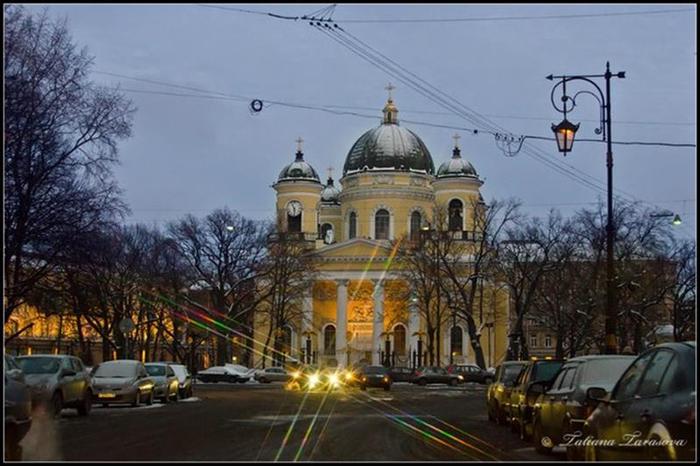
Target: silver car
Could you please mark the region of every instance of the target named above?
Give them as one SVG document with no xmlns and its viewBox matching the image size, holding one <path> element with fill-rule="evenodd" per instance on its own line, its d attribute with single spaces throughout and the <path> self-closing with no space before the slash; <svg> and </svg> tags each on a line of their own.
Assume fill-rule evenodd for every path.
<svg viewBox="0 0 700 466">
<path fill-rule="evenodd" d="M 143 401 L 148 405 L 153 404 L 155 383 L 148 375 L 144 366 L 139 360 L 114 360 L 99 364 L 93 372 L 94 401 L 100 403 L 104 406 L 116 403 L 129 403 L 133 406 L 139 406 Z"/>
<path fill-rule="evenodd" d="M 181 364 L 177 364 L 169 363 L 169 365 L 173 370 L 175 374 L 178 379 L 179 385 L 179 390 L 180 398 L 183 399 L 189 398 L 193 396 L 193 379 L 186 366 Z"/>
<path fill-rule="evenodd" d="M 166 405 L 171 399 L 176 402 L 179 400 L 179 382 L 172 368 L 166 363 L 146 363 L 145 366 L 146 370 L 150 377 L 154 382 L 154 396 L 160 399 Z"/>
<path fill-rule="evenodd" d="M 254 376 L 255 380 L 261 383 L 268 383 L 277 381 L 282 382 L 287 382 L 291 379 L 291 375 L 282 367 L 271 367 L 263 369 L 257 371 Z"/>
<path fill-rule="evenodd" d="M 46 405 L 55 416 L 59 416 L 63 408 L 75 408 L 81 416 L 89 415 L 92 404 L 93 389 L 91 379 L 88 373 L 79 358 L 66 355 L 32 355 L 17 357 L 17 362 L 25 375 L 25 380 L 32 392 L 32 402 L 34 406 L 41 404 Z"/>
</svg>

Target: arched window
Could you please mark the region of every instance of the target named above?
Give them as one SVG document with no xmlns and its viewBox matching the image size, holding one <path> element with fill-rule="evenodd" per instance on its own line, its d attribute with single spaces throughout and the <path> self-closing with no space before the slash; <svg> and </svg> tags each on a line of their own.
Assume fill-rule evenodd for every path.
<svg viewBox="0 0 700 466">
<path fill-rule="evenodd" d="M 400 324 L 394 328 L 394 350 L 398 356 L 404 356 L 406 352 L 406 329 L 404 325 Z"/>
<path fill-rule="evenodd" d="M 381 209 L 376 212 L 375 217 L 375 239 L 389 240 L 389 233 L 390 215 L 388 211 L 384 209 Z"/>
<path fill-rule="evenodd" d="M 336 329 L 334 325 L 327 325 L 324 330 L 324 355 L 335 355 L 336 339 Z"/>
<path fill-rule="evenodd" d="M 457 199 L 453 199 L 449 204 L 449 231 L 462 231 L 463 225 L 462 215 L 463 211 L 463 204 L 461 200 Z"/>
<path fill-rule="evenodd" d="M 351 212 L 349 216 L 349 239 L 352 239 L 356 237 L 357 231 L 357 216 L 355 212 Z"/>
<path fill-rule="evenodd" d="M 410 236 L 411 240 L 418 240 L 420 235 L 421 227 L 422 220 L 420 212 L 415 211 L 411 214 L 410 225 Z"/>
<path fill-rule="evenodd" d="M 294 216 L 287 214 L 287 222 L 288 232 L 298 233 L 301 232 L 301 214 Z"/>
<path fill-rule="evenodd" d="M 463 332 L 461 326 L 456 326 L 451 328 L 450 350 L 453 355 L 457 356 L 461 356 L 462 354 Z"/>
<path fill-rule="evenodd" d="M 324 223 L 321 229 L 321 238 L 326 244 L 330 244 L 334 242 L 333 228 L 332 224 L 328 223 Z"/>
</svg>

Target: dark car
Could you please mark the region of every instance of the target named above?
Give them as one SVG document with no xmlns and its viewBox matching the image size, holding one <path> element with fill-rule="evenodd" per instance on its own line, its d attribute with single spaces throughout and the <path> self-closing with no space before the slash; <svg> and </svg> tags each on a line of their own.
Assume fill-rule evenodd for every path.
<svg viewBox="0 0 700 466">
<path fill-rule="evenodd" d="M 22 459 L 22 450 L 19 444 L 31 427 L 32 419 L 32 398 L 30 388 L 25 384 L 23 372 L 12 356 L 6 354 L 4 368 L 5 423 L 5 460 L 12 461 L 18 461 Z"/>
<path fill-rule="evenodd" d="M 589 436 L 600 441 L 585 443 L 585 456 L 587 460 L 629 461 L 634 460 L 656 460 L 661 461 L 676 460 L 695 461 L 695 398 L 696 342 L 677 342 L 661 344 L 641 354 L 620 378 L 609 397 L 601 386 L 588 388 L 589 397 L 600 402 L 597 408 L 585 422 L 583 438 Z"/>
<path fill-rule="evenodd" d="M 577 432 L 582 432 L 583 424 L 599 403 L 587 398 L 587 388 L 594 386 L 611 390 L 619 378 L 634 360 L 635 356 L 611 355 L 594 355 L 572 358 L 565 363 L 552 383 L 542 382 L 532 385 L 530 391 L 545 391 L 538 397 L 534 406 L 533 419 L 533 441 L 537 451 L 543 453 L 551 452 L 553 446 L 561 444 L 574 437 Z M 567 448 L 567 455 L 570 460 L 581 459 L 582 451 L 572 447 Z"/>
<path fill-rule="evenodd" d="M 564 363 L 563 360 L 542 359 L 542 360 L 536 359 L 529 361 L 518 377 L 512 390 L 510 398 L 510 415 L 511 429 L 520 434 L 520 438 L 524 440 L 528 440 L 532 433 L 532 415 L 533 409 L 536 399 L 539 394 L 530 390 L 531 386 L 538 382 L 551 383 Z"/>
<path fill-rule="evenodd" d="M 413 371 L 408 367 L 391 367 L 389 370 L 389 376 L 393 382 L 411 382 Z"/>
<path fill-rule="evenodd" d="M 389 391 L 391 387 L 392 381 L 388 369 L 382 366 L 367 366 L 362 369 L 360 376 L 360 386 L 361 390 L 365 390 L 369 387 L 379 387 L 384 388 L 385 391 Z"/>
<path fill-rule="evenodd" d="M 497 369 L 495 375 L 495 381 L 488 387 L 487 398 L 488 419 L 502 425 L 508 422 L 510 410 L 510 398 L 511 392 L 520 373 L 527 364 L 525 361 L 505 361 Z"/>
<path fill-rule="evenodd" d="M 431 384 L 435 383 L 442 384 L 446 384 L 454 386 L 462 382 L 463 378 L 461 375 L 448 373 L 445 368 L 433 366 L 426 366 L 416 369 L 412 377 L 412 382 L 423 386 L 427 384 Z"/>
<path fill-rule="evenodd" d="M 196 374 L 196 378 L 203 383 L 216 383 L 220 382 L 237 383 L 243 383 L 248 381 L 248 379 L 242 380 L 238 373 L 227 367 L 223 366 L 213 366 L 204 370 L 200 371 Z"/>
<path fill-rule="evenodd" d="M 474 364 L 469 364 L 465 365 L 451 365 L 446 368 L 449 373 L 453 374 L 462 375 L 464 382 L 475 382 L 483 384 L 491 384 L 494 379 L 494 374 L 485 370 Z"/>
</svg>

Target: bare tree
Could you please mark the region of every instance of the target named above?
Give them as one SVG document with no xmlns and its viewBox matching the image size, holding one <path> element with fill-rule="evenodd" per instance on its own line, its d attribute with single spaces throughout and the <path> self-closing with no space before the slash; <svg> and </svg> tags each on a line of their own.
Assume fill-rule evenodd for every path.
<svg viewBox="0 0 700 466">
<path fill-rule="evenodd" d="M 681 341 L 695 339 L 696 311 L 696 245 L 694 241 L 684 241 L 677 246 L 671 258 L 675 265 L 674 284 L 671 296 L 672 302 L 672 319 L 674 330 L 674 341 Z"/>
<path fill-rule="evenodd" d="M 442 289 L 447 295 L 451 296 L 458 313 L 466 322 L 470 342 L 475 355 L 476 363 L 484 369 L 486 364 L 480 340 L 481 330 L 486 321 L 481 314 L 483 307 L 479 305 L 482 295 L 480 291 L 485 280 L 489 280 L 494 287 L 500 278 L 497 263 L 498 242 L 506 228 L 519 218 L 519 202 L 513 199 L 503 201 L 493 200 L 488 206 L 480 200 L 474 200 L 470 206 L 472 228 L 471 235 L 466 238 L 462 237 L 463 232 L 448 232 L 448 213 L 443 210 L 436 209 L 436 217 L 441 230 L 446 233 L 441 236 L 446 244 L 441 255 L 441 267 L 447 280 L 441 282 Z M 477 316 L 481 324 L 478 328 L 476 324 Z"/>
<path fill-rule="evenodd" d="M 265 254 L 266 238 L 269 227 L 261 222 L 253 221 L 227 209 L 218 209 L 200 220 L 191 215 L 168 226 L 170 237 L 176 242 L 179 253 L 184 257 L 201 287 L 207 291 L 215 311 L 226 316 L 229 324 L 238 331 L 246 332 L 251 338 L 248 319 L 254 308 L 250 305 L 251 292 L 254 288 L 248 283 L 254 280 L 258 273 L 259 264 Z M 217 337 L 217 364 L 223 364 L 230 361 L 231 339 L 229 331 L 225 336 Z"/>
<path fill-rule="evenodd" d="M 126 211 L 110 169 L 118 161 L 117 141 L 130 135 L 133 108 L 120 92 L 97 86 L 88 80 L 92 59 L 85 50 L 77 51 L 64 22 L 51 22 L 46 14 L 32 15 L 19 5 L 5 8 L 5 103 L 5 322 L 40 280 L 50 274 L 60 259 L 66 245 L 83 232 L 96 232 L 115 215 Z"/>
<path fill-rule="evenodd" d="M 295 236 L 289 236 L 282 233 L 270 235 L 267 249 L 267 253 L 259 272 L 259 282 L 261 286 L 258 293 L 260 298 L 259 315 L 265 316 L 268 324 L 268 331 L 263 349 L 263 368 L 269 353 L 270 341 L 273 340 L 273 360 L 275 365 L 281 365 L 284 361 L 283 353 L 291 352 L 289 337 L 285 330 L 288 326 L 302 317 L 302 298 L 311 285 L 316 274 L 314 269 L 312 252 L 307 243 Z"/>
</svg>

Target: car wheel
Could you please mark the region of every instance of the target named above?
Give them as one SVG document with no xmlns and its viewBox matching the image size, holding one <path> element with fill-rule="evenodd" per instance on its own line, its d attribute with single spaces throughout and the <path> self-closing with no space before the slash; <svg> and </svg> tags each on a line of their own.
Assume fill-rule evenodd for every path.
<svg viewBox="0 0 700 466">
<path fill-rule="evenodd" d="M 362 391 L 366 391 L 366 387 L 367 388 L 365 385 L 361 385 L 360 388 Z"/>
<path fill-rule="evenodd" d="M 151 405 L 153 404 L 154 400 L 154 392 L 152 389 L 149 394 L 149 396 L 147 400 L 146 399 L 146 404 L 150 406 Z"/>
<path fill-rule="evenodd" d="M 385 386 L 384 389 L 386 391 L 390 391 L 390 386 Z"/>
<path fill-rule="evenodd" d="M 168 388 L 165 392 L 164 396 L 162 397 L 160 401 L 164 404 L 168 404 L 170 399 L 170 395 L 169 390 Z"/>
<path fill-rule="evenodd" d="M 108 407 L 108 403 L 101 403 L 101 405 L 103 408 L 107 408 Z"/>
<path fill-rule="evenodd" d="M 54 417 L 60 417 L 63 406 L 63 398 L 61 392 L 56 392 L 53 396 L 51 401 L 51 405 L 52 413 Z"/>
<path fill-rule="evenodd" d="M 180 389 L 176 388 L 173 394 L 173 402 L 177 403 L 178 402 L 180 398 L 179 390 Z"/>
<path fill-rule="evenodd" d="M 511 432 L 515 433 L 519 433 L 519 425 L 517 421 L 514 417 L 511 417 L 509 423 L 510 421 L 510 428 Z"/>
<path fill-rule="evenodd" d="M 487 406 L 487 410 L 488 420 L 491 422 L 496 422 L 496 419 L 493 414 L 492 410 L 490 406 Z"/>
<path fill-rule="evenodd" d="M 140 406 L 141 402 L 141 395 L 140 390 L 137 389 L 134 402 L 132 404 L 133 407 L 137 407 Z"/>
<path fill-rule="evenodd" d="M 77 408 L 79 415 L 84 416 L 88 415 L 91 410 L 92 404 L 92 394 L 90 390 L 86 390 L 83 401 Z"/>
<path fill-rule="evenodd" d="M 521 440 L 525 441 L 529 441 L 531 440 L 531 436 L 527 431 L 527 424 L 524 423 L 524 421 L 520 423 L 519 424 L 519 436 Z"/>
<path fill-rule="evenodd" d="M 449 383 L 450 386 L 456 386 L 458 384 L 458 380 L 456 379 L 451 379 Z"/>
<path fill-rule="evenodd" d="M 258 381 L 261 383 L 268 383 L 268 382 L 264 377 L 260 377 Z"/>
<path fill-rule="evenodd" d="M 420 386 L 424 386 L 427 385 L 427 381 L 424 379 L 420 379 L 418 382 L 418 383 Z"/>
<path fill-rule="evenodd" d="M 186 393 L 186 397 L 188 398 L 191 398 L 193 395 L 193 391 L 191 386 L 190 389 L 189 387 Z"/>
<path fill-rule="evenodd" d="M 537 419 L 533 426 L 533 441 L 537 452 L 547 454 L 551 453 L 553 447 L 548 447 L 543 445 L 542 440 L 543 440 L 541 423 Z"/>
<path fill-rule="evenodd" d="M 491 385 L 493 383 L 493 379 L 491 378 L 486 378 L 484 381 L 485 384 L 487 385 Z"/>
</svg>

